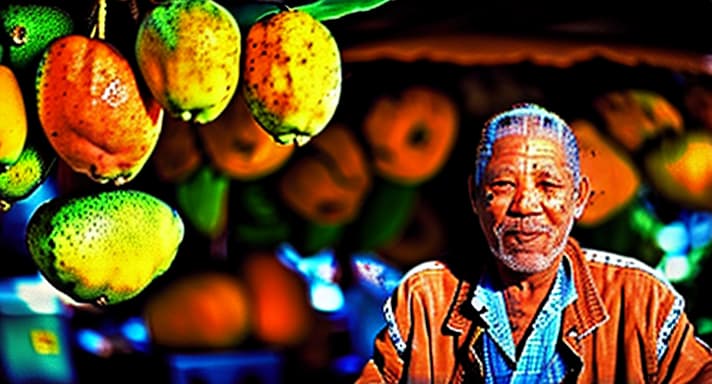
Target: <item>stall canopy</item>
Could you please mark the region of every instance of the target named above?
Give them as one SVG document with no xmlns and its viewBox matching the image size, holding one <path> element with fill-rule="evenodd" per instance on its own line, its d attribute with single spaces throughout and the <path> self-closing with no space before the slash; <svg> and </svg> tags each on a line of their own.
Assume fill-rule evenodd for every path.
<svg viewBox="0 0 712 384">
<path fill-rule="evenodd" d="M 359 14 L 352 14 L 334 23 L 331 27 L 344 48 L 344 62 L 357 62 L 382 59 L 409 61 L 422 59 L 468 65 L 510 64 L 529 60 L 537 64 L 564 67 L 597 57 L 627 65 L 645 64 L 700 74 L 709 74 L 712 70 L 712 41 L 709 37 L 709 21 L 712 16 L 712 2 L 694 0 L 665 4 L 650 2 L 627 1 L 571 2 L 565 3 L 549 1 L 499 1 L 495 2 L 442 0 L 429 2 L 392 0 L 375 9 Z"/>
</svg>

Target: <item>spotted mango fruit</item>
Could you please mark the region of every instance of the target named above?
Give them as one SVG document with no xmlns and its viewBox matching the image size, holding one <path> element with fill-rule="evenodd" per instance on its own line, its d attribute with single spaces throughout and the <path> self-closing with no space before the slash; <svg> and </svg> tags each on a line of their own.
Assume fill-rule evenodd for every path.
<svg viewBox="0 0 712 384">
<path fill-rule="evenodd" d="M 215 120 L 227 106 L 236 90 L 240 72 L 241 34 L 238 24 L 230 12 L 213 0 L 173 0 L 161 4 L 152 9 L 142 20 L 136 37 L 135 50 L 138 66 L 152 94 L 171 116 L 203 124 Z"/>
<path fill-rule="evenodd" d="M 0 114 L 3 120 L 0 124 L 0 171 L 6 169 L 18 160 L 23 150 L 27 136 L 28 130 L 25 105 L 21 89 L 12 69 L 4 65 L 0 65 L 0 92 L 3 96 L 0 99 Z"/>
<path fill-rule="evenodd" d="M 72 19 L 69 13 L 55 6 L 39 4 L 10 4 L 0 10 L 0 16 L 4 34 L 3 41 L 8 42 L 7 51 L 3 53 L 3 46 L 0 44 L 0 57 L 6 55 L 5 61 L 11 67 L 17 69 L 27 68 L 38 60 L 46 48 L 54 39 L 72 33 L 74 26 Z"/>
<path fill-rule="evenodd" d="M 245 98 L 250 110 L 260 125 L 280 144 L 293 143 L 303 145 L 324 129 L 335 113 L 341 95 L 341 60 L 339 48 L 332 34 L 320 21 L 303 11 L 292 9 L 268 15 L 252 25 L 247 35 L 245 46 L 243 84 Z"/>
<path fill-rule="evenodd" d="M 56 157 L 51 152 L 51 150 L 47 151 L 40 146 L 33 143 L 27 143 L 22 151 L 18 160 L 4 171 L 0 173 L 0 211 L 6 211 L 10 209 L 15 202 L 26 198 L 40 186 L 47 178 L 56 161 Z"/>
<path fill-rule="evenodd" d="M 161 200 L 145 192 L 127 189 L 119 189 L 72 197 L 61 197 L 50 200 L 37 208 L 28 222 L 26 234 L 27 249 L 41 272 L 52 285 L 78 302 L 109 305 L 125 301 L 137 295 L 157 277 L 163 274 L 172 264 L 184 235 L 184 224 L 177 211 Z"/>
<path fill-rule="evenodd" d="M 41 125 L 50 143 L 57 153 L 74 171 L 85 174 L 96 182 L 122 185 L 136 177 L 150 156 L 157 142 L 162 125 L 163 109 L 152 97 L 141 94 L 133 71 L 128 61 L 111 45 L 105 41 L 74 34 L 55 40 L 45 52 L 39 65 L 36 79 L 37 109 Z"/>
</svg>

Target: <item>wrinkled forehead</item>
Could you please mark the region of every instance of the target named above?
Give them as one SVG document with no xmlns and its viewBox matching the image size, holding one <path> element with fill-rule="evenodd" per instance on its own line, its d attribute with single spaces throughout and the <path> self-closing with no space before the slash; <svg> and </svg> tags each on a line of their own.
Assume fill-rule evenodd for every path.
<svg viewBox="0 0 712 384">
<path fill-rule="evenodd" d="M 493 143 L 491 161 L 504 157 L 512 157 L 524 160 L 547 160 L 565 166 L 566 156 L 562 144 L 548 136 L 544 135 L 531 135 L 527 136 L 521 135 L 509 135 L 502 137 Z"/>
<path fill-rule="evenodd" d="M 568 129 L 567 125 L 558 117 L 539 111 L 526 108 L 520 111 L 515 111 L 495 117 L 488 124 L 492 142 L 497 141 L 498 139 L 512 135 L 516 135 L 535 138 L 546 138 L 559 143 L 563 143 L 565 134 Z"/>
<path fill-rule="evenodd" d="M 535 138 L 546 139 L 559 144 L 565 155 L 567 168 L 572 174 L 577 184 L 580 177 L 580 170 L 577 141 L 572 131 L 565 121 L 556 114 L 545 109 L 535 104 L 520 104 L 509 110 L 494 116 L 484 125 L 481 135 L 476 157 L 475 184 L 480 185 L 484 171 L 491 158 L 494 144 L 503 138 L 515 135 L 534 140 Z"/>
</svg>

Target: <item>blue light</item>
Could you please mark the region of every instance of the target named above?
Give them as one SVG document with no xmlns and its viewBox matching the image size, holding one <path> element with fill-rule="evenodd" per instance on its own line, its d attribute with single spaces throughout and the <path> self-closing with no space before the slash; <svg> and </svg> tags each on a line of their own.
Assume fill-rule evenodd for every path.
<svg viewBox="0 0 712 384">
<path fill-rule="evenodd" d="M 312 306 L 318 311 L 329 312 L 335 312 L 340 311 L 343 307 L 345 302 L 343 293 L 338 285 L 339 284 L 325 282 L 318 280 L 312 283 L 310 287 L 310 297 Z"/>
<path fill-rule="evenodd" d="M 680 221 L 674 221 L 660 229 L 656 235 L 656 241 L 659 247 L 668 254 L 678 255 L 687 253 L 687 249 L 690 244 L 690 240 L 688 234 L 686 226 Z"/>
<path fill-rule="evenodd" d="M 690 215 L 688 219 L 690 242 L 692 248 L 701 248 L 707 246 L 712 239 L 712 213 L 706 212 L 695 212 Z"/>
<path fill-rule="evenodd" d="M 121 327 L 121 331 L 124 337 L 128 340 L 134 343 L 138 343 L 143 344 L 148 342 L 149 335 L 146 327 L 144 323 L 140 318 L 132 317 L 127 320 Z"/>
<path fill-rule="evenodd" d="M 351 375 L 359 373 L 366 361 L 361 357 L 357 355 L 351 354 L 336 358 L 333 362 L 333 367 L 336 372 L 343 375 Z"/>
<path fill-rule="evenodd" d="M 351 259 L 353 269 L 359 285 L 361 285 L 373 295 L 382 300 L 390 295 L 402 278 L 403 274 L 400 270 L 386 262 L 376 254 L 367 252 L 353 254 Z"/>
<path fill-rule="evenodd" d="M 111 354 L 111 343 L 102 335 L 96 331 L 89 329 L 82 329 L 77 332 L 77 342 L 81 348 L 95 355 L 105 357 Z"/>
<path fill-rule="evenodd" d="M 276 252 L 277 257 L 280 262 L 287 267 L 301 274 L 307 281 L 320 280 L 331 282 L 335 282 L 338 269 L 333 249 L 325 249 L 312 255 L 304 256 L 299 254 L 297 250 L 287 243 L 283 243 L 278 246 Z"/>
</svg>

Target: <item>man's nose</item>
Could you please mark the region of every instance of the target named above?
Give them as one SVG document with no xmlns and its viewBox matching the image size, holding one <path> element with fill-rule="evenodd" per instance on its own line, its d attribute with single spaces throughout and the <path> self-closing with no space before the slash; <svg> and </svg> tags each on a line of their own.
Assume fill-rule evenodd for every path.
<svg viewBox="0 0 712 384">
<path fill-rule="evenodd" d="M 519 187 L 517 190 L 510 205 L 509 210 L 511 214 L 524 216 L 529 215 L 541 213 L 541 192 L 533 188 Z"/>
</svg>

